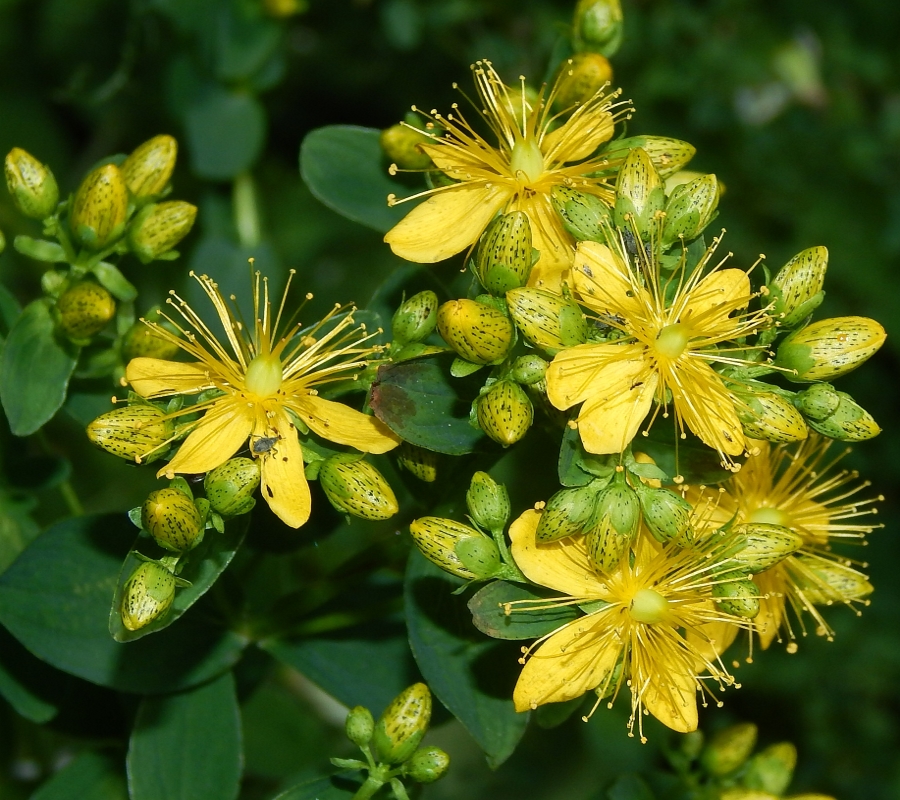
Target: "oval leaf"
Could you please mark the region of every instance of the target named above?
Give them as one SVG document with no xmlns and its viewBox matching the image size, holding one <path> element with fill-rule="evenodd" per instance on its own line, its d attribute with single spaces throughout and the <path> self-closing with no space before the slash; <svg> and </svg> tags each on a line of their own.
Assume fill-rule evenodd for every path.
<svg viewBox="0 0 900 800">
<path fill-rule="evenodd" d="M 75 797 L 81 800 L 127 800 L 126 784 L 114 759 L 106 755 L 88 751 L 81 754 L 44 784 L 31 796 L 31 800 L 70 800 Z"/>
<path fill-rule="evenodd" d="M 531 604 L 527 601 L 541 602 L 545 597 L 528 587 L 501 581 L 495 581 L 481 588 L 469 601 L 468 608 L 472 614 L 473 622 L 480 631 L 494 638 L 516 640 L 539 638 L 580 615 L 577 609 L 570 606 L 536 610 L 521 610 L 514 605 L 507 614 L 503 604 L 527 602 L 522 604 L 527 609 Z"/>
<path fill-rule="evenodd" d="M 355 775 L 341 774 L 336 775 L 305 782 L 291 788 L 276 796 L 273 800 L 352 800 L 361 786 L 362 781 Z"/>
</svg>

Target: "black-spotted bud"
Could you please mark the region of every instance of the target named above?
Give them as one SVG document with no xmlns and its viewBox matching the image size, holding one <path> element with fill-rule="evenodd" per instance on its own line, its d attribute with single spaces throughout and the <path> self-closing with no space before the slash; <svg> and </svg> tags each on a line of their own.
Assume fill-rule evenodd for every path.
<svg viewBox="0 0 900 800">
<path fill-rule="evenodd" d="M 476 250 L 474 265 L 475 274 L 487 291 L 494 295 L 501 296 L 511 289 L 518 288 L 526 285 L 533 265 L 531 227 L 528 216 L 524 212 L 515 211 L 507 214 L 502 214 L 493 220 L 483 234 Z"/>
<path fill-rule="evenodd" d="M 189 203 L 181 201 L 169 201 L 147 205 L 136 216 L 128 229 L 127 240 L 132 252 L 145 264 L 169 252 L 190 232 L 196 219 L 197 207 Z"/>
<path fill-rule="evenodd" d="M 750 437 L 778 443 L 800 441 L 808 437 L 808 429 L 803 417 L 791 401 L 773 392 L 752 392 L 734 391 L 737 398 L 736 410 L 744 431 Z"/>
<path fill-rule="evenodd" d="M 391 764 L 400 764 L 413 755 L 427 730 L 431 718 L 432 700 L 428 687 L 423 683 L 416 683 L 406 689 L 395 698 L 381 716 L 375 726 L 372 742 L 381 760 Z"/>
<path fill-rule="evenodd" d="M 777 351 L 775 364 L 787 370 L 785 377 L 796 382 L 809 382 L 830 380 L 850 372 L 871 357 L 882 345 L 886 337 L 884 329 L 876 320 L 855 316 L 821 319 L 793 333 L 782 342 Z"/>
<path fill-rule="evenodd" d="M 499 310 L 473 300 L 461 299 L 447 302 L 440 306 L 437 317 L 437 326 L 441 335 L 450 347 L 463 359 L 480 364 L 488 364 L 501 362 L 513 344 L 514 327 L 509 318 Z"/>
<path fill-rule="evenodd" d="M 166 188 L 173 172 L 177 156 L 177 142 L 172 136 L 163 134 L 155 136 L 137 147 L 125 160 L 121 166 L 122 177 L 130 193 L 136 198 L 151 198 L 159 195 Z"/>
<path fill-rule="evenodd" d="M 396 450 L 398 462 L 401 466 L 420 480 L 430 483 L 436 481 L 438 456 L 435 452 L 405 442 Z"/>
<path fill-rule="evenodd" d="M 427 136 L 409 125 L 399 123 L 381 131 L 380 140 L 381 147 L 387 158 L 401 169 L 408 170 L 426 170 L 434 167 L 430 156 L 420 146 L 432 143 L 431 139 Z"/>
<path fill-rule="evenodd" d="M 471 580 L 487 578 L 493 575 L 499 562 L 499 555 L 491 556 L 491 545 L 496 552 L 496 544 L 489 538 L 470 526 L 448 519 L 436 517 L 423 517 L 410 522 L 410 532 L 417 546 L 424 556 L 444 570 L 459 577 Z"/>
<path fill-rule="evenodd" d="M 787 262 L 768 285 L 769 297 L 773 305 L 771 313 L 781 319 L 784 325 L 792 327 L 798 324 L 815 310 L 821 303 L 824 297 L 823 285 L 828 262 L 828 251 L 824 246 L 818 246 L 802 251 Z"/>
<path fill-rule="evenodd" d="M 865 575 L 851 567 L 836 561 L 830 561 L 817 556 L 799 555 L 791 566 L 791 576 L 797 587 L 801 590 L 803 598 L 810 603 L 818 605 L 827 605 L 838 602 L 847 603 L 862 600 L 872 593 L 873 587 Z"/>
<path fill-rule="evenodd" d="M 640 501 L 642 514 L 646 527 L 657 541 L 664 543 L 672 541 L 682 545 L 687 544 L 690 538 L 692 507 L 688 501 L 680 495 L 668 489 L 649 486 L 642 482 L 637 485 L 636 490 Z"/>
<path fill-rule="evenodd" d="M 522 439 L 533 422 L 533 406 L 527 395 L 520 385 L 511 380 L 500 380 L 491 385 L 476 401 L 476 417 L 480 428 L 492 439 L 506 448 Z"/>
<path fill-rule="evenodd" d="M 399 508 L 396 498 L 389 484 L 379 471 L 360 455 L 350 454 L 340 454 L 329 457 L 322 463 L 318 476 L 320 484 L 330 502 L 338 511 L 365 519 L 376 520 L 385 520 L 396 514 Z"/>
<path fill-rule="evenodd" d="M 563 348 L 583 343 L 587 340 L 588 332 L 587 323 L 583 312 L 571 299 L 546 290 L 531 288 L 519 288 L 507 293 L 508 308 L 518 328 L 527 339 L 536 346 L 553 353 Z"/>
<path fill-rule="evenodd" d="M 375 722 L 369 709 L 362 706 L 356 706 L 349 711 L 345 723 L 345 732 L 349 740 L 356 745 L 361 747 L 368 744 L 374 735 Z"/>
<path fill-rule="evenodd" d="M 803 546 L 803 537 L 789 529 L 779 525 L 766 523 L 746 523 L 732 527 L 737 547 L 736 552 L 731 557 L 737 567 L 755 574 L 771 568 Z"/>
<path fill-rule="evenodd" d="M 472 518 L 477 524 L 491 531 L 503 529 L 508 521 L 511 511 L 509 496 L 505 486 L 496 482 L 491 476 L 484 472 L 479 471 L 473 474 L 466 496 L 467 507 Z"/>
<path fill-rule="evenodd" d="M 623 17 L 620 0 L 579 0 L 574 16 L 574 39 L 577 49 L 595 51 L 607 56 L 613 56 L 621 43 L 623 28 Z"/>
<path fill-rule="evenodd" d="M 437 295 L 433 291 L 425 290 L 414 295 L 403 302 L 392 317 L 392 333 L 394 341 L 402 345 L 414 342 L 422 342 L 433 332 L 437 323 L 437 318 L 439 303 Z"/>
<path fill-rule="evenodd" d="M 548 365 L 548 362 L 539 356 L 532 354 L 528 354 L 519 357 L 512 363 L 509 374 L 510 378 L 518 383 L 525 385 L 533 385 L 538 383 L 544 379 Z"/>
<path fill-rule="evenodd" d="M 554 103 L 556 107 L 562 110 L 570 110 L 597 95 L 611 80 L 613 74 L 611 64 L 605 56 L 595 52 L 581 52 L 574 55 L 562 63 L 556 76 Z"/>
<path fill-rule="evenodd" d="M 418 749 L 405 764 L 404 773 L 417 782 L 425 784 L 434 782 L 444 776 L 449 768 L 450 762 L 448 754 L 439 748 L 432 745 Z"/>
<path fill-rule="evenodd" d="M 174 552 L 183 552 L 192 549 L 203 540 L 205 519 L 192 499 L 178 488 L 164 488 L 150 493 L 141 508 L 141 524 L 143 529 L 150 533 L 161 547 Z"/>
<path fill-rule="evenodd" d="M 666 137 L 652 136 L 635 136 L 612 141 L 604 152 L 604 156 L 611 160 L 624 159 L 633 148 L 641 148 L 646 152 L 661 178 L 665 179 L 680 171 L 692 158 L 696 152 L 695 148 L 687 142 Z M 719 194 L 724 192 L 719 183 Z"/>
<path fill-rule="evenodd" d="M 767 792 L 779 797 L 786 791 L 792 779 L 797 760 L 797 753 L 796 748 L 791 742 L 781 742 L 768 747 L 753 756 L 748 762 L 741 781 L 746 788 Z"/>
<path fill-rule="evenodd" d="M 5 157 L 5 174 L 7 187 L 17 208 L 22 214 L 35 219 L 43 219 L 51 215 L 55 211 L 59 198 L 58 185 L 51 170 L 21 148 L 13 148 Z"/>
<path fill-rule="evenodd" d="M 483 536 L 462 539 L 455 545 L 455 552 L 463 566 L 474 574 L 481 580 L 496 575 L 501 565 L 501 559 L 497 545 L 492 539 Z"/>
<path fill-rule="evenodd" d="M 177 330 L 160 316 L 158 309 L 153 309 L 143 319 L 135 322 L 124 335 L 122 343 L 122 351 L 123 359 L 126 363 L 135 358 L 146 357 L 164 360 L 175 360 L 182 349 L 176 343 L 158 334 L 154 328 L 144 322 L 144 319 L 168 330 L 173 336 L 177 336 Z"/>
<path fill-rule="evenodd" d="M 121 236 L 124 231 L 128 204 L 128 192 L 121 171 L 113 164 L 106 164 L 89 173 L 77 190 L 73 199 L 69 219 L 69 225 L 76 239 L 86 248 L 96 251 L 101 250 Z"/>
<path fill-rule="evenodd" d="M 586 486 L 563 489 L 554 494 L 546 503 L 537 526 L 535 537 L 538 543 L 550 543 L 567 537 L 584 533 L 590 521 L 593 517 L 598 491 L 596 487 L 590 484 Z"/>
<path fill-rule="evenodd" d="M 212 510 L 227 518 L 248 513 L 255 505 L 255 494 L 260 484 L 260 473 L 259 460 L 245 457 L 235 457 L 206 474 L 204 481 L 205 494 Z"/>
<path fill-rule="evenodd" d="M 155 406 L 139 404 L 139 405 L 120 406 L 99 416 L 87 426 L 87 435 L 90 441 L 104 450 L 114 455 L 137 462 L 151 463 L 161 457 L 165 451 L 162 445 L 172 436 L 172 427 L 164 412 Z"/>
<path fill-rule="evenodd" d="M 621 473 L 617 473 L 612 482 L 598 494 L 593 517 L 586 532 L 585 541 L 588 556 L 595 568 L 601 572 L 609 572 L 616 568 L 628 551 L 637 534 L 642 517 L 640 501 L 637 494 L 627 483 Z"/>
<path fill-rule="evenodd" d="M 566 230 L 578 241 L 587 241 L 605 242 L 610 228 L 611 211 L 608 205 L 596 196 L 583 193 L 566 186 L 559 185 L 552 188 L 551 193 L 552 204 L 560 217 Z"/>
<path fill-rule="evenodd" d="M 167 568 L 156 562 L 149 561 L 139 565 L 131 575 L 123 589 L 121 612 L 122 623 L 130 631 L 139 630 L 165 614 L 171 606 L 175 598 L 176 578 Z"/>
<path fill-rule="evenodd" d="M 847 393 L 837 391 L 829 384 L 824 383 L 813 385 L 798 394 L 795 398 L 795 404 L 805 417 L 810 428 L 823 435 L 833 439 L 844 441 L 861 441 L 874 438 L 881 430 L 874 418 Z"/>
<path fill-rule="evenodd" d="M 712 737 L 702 752 L 700 759 L 702 765 L 707 772 L 714 776 L 722 776 L 730 774 L 742 766 L 750 756 L 755 746 L 757 737 L 757 726 L 751 723 L 739 723 L 719 731 Z"/>
<path fill-rule="evenodd" d="M 718 182 L 715 175 L 708 174 L 676 188 L 665 207 L 666 218 L 663 230 L 662 245 L 665 249 L 678 241 L 689 241 L 698 236 L 712 220 L 716 213 L 719 197 Z"/>
<path fill-rule="evenodd" d="M 648 153 L 642 147 L 636 147 L 629 152 L 618 174 L 616 188 L 615 216 L 617 224 L 625 226 L 632 218 L 639 231 L 648 230 L 650 221 L 658 211 L 662 211 L 665 200 L 665 196 L 661 178 Z"/>
<path fill-rule="evenodd" d="M 760 590 L 751 579 L 740 577 L 730 580 L 716 583 L 713 587 L 712 594 L 717 608 L 725 613 L 748 619 L 754 619 L 760 613 Z"/>
<path fill-rule="evenodd" d="M 115 317 L 116 303 L 110 292 L 102 286 L 91 281 L 82 281 L 67 289 L 58 299 L 56 309 L 60 329 L 69 337 L 75 340 L 88 339 L 102 330 Z"/>
</svg>

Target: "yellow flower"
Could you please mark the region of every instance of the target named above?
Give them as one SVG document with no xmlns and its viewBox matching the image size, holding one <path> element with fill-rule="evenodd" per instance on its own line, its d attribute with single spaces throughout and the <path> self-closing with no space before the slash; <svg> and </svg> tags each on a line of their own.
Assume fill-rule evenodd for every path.
<svg viewBox="0 0 900 800">
<path fill-rule="evenodd" d="M 474 244 L 497 212 L 523 211 L 530 220 L 534 246 L 541 256 L 531 275 L 530 285 L 558 286 L 561 272 L 571 264 L 572 242 L 551 202 L 552 188 L 565 185 L 596 196 L 611 205 L 614 201 L 613 170 L 623 160 L 620 153 L 615 159 L 593 155 L 599 146 L 611 139 L 617 119 L 631 115 L 626 103 L 617 103 L 618 92 L 606 94 L 602 89 L 573 109 L 567 121 L 555 128 L 560 116 L 551 111 L 558 85 L 545 98 L 542 93 L 535 99 L 527 97 L 523 77 L 521 90 L 505 86 L 489 61 L 479 61 L 472 67 L 477 93 L 475 108 L 499 142 L 495 147 L 465 119 L 457 104 L 446 117 L 432 110 L 424 132 L 432 142 L 420 146 L 438 169 L 457 182 L 406 198 L 429 197 L 384 236 L 396 255 L 416 263 L 433 263 L 447 258 Z M 593 176 L 603 169 L 608 177 Z M 391 195 L 389 204 L 401 202 Z"/>
<path fill-rule="evenodd" d="M 884 497 L 857 498 L 860 492 L 871 485 L 869 481 L 857 481 L 857 472 L 836 469 L 837 462 L 850 450 L 828 456 L 832 441 L 814 434 L 797 445 L 771 445 L 766 442 L 754 442 L 759 451 L 749 458 L 739 473 L 729 479 L 715 504 L 709 504 L 708 519 L 713 527 L 727 523 L 760 522 L 782 525 L 803 537 L 804 547 L 775 566 L 753 577 L 763 595 L 756 627 L 764 650 L 783 632 L 790 641 L 788 648 L 794 651 L 796 635 L 786 611 L 789 605 L 797 617 L 802 635 L 807 634 L 801 613 L 808 612 L 815 622 L 817 633 L 832 638 L 833 632 L 816 606 L 841 602 L 850 605 L 862 601 L 873 590 L 865 575 L 853 567 L 851 562 L 830 552 L 831 545 L 842 540 L 858 541 L 879 526 L 870 520 L 878 511 L 871 505 Z M 686 496 L 696 502 L 701 492 L 692 488 Z"/>
<path fill-rule="evenodd" d="M 562 593 L 563 597 L 530 602 L 524 609 L 510 602 L 507 612 L 599 603 L 597 608 L 553 631 L 525 650 L 524 667 L 513 693 L 516 710 L 525 711 L 546 703 L 568 701 L 595 689 L 599 699 L 611 695 L 610 705 L 623 684 L 631 690 L 630 736 L 636 723 L 643 742 L 642 715 L 646 710 L 671 729 L 685 733 L 697 728 L 697 691 L 705 700 L 710 679 L 723 688 L 735 682 L 716 654 L 722 649 L 710 638 L 710 631 L 751 624 L 716 610 L 711 598 L 716 573 L 728 562 L 719 557 L 720 541 L 700 550 L 658 549 L 642 531 L 633 558 L 623 558 L 616 570 L 602 576 L 593 570 L 582 539 L 569 538 L 546 545 L 536 543 L 535 534 L 540 514 L 530 509 L 510 526 L 513 558 L 529 580 Z"/>
<path fill-rule="evenodd" d="M 141 397 L 155 399 L 217 390 L 212 396 L 171 415 L 205 412 L 181 445 L 175 457 L 158 473 L 171 478 L 176 473 L 206 473 L 227 461 L 250 439 L 250 453 L 260 459 L 262 495 L 276 515 L 291 527 L 300 527 L 310 515 L 310 496 L 297 427 L 308 429 L 328 440 L 371 453 L 383 453 L 399 445 L 399 439 L 377 419 L 317 395 L 319 388 L 332 382 L 355 378 L 378 348 L 366 343 L 369 338 L 363 326 L 355 327 L 352 312 L 340 316 L 338 306 L 321 321 L 306 330 L 290 321 L 279 331 L 288 288 L 275 315 L 268 299 L 268 282 L 255 273 L 253 319 L 251 330 L 234 313 L 212 279 L 192 273 L 212 302 L 224 330 L 223 345 L 197 313 L 175 294 L 169 301 L 187 322 L 185 327 L 176 325 L 182 337 L 153 322 L 145 322 L 157 336 L 178 346 L 194 361 L 185 363 L 142 357 L 129 361 L 125 379 Z"/>
<path fill-rule="evenodd" d="M 733 458 L 746 450 L 746 440 L 734 404 L 739 402 L 712 366 L 745 363 L 727 343 L 752 333 L 768 322 L 765 313 L 745 311 L 752 296 L 747 272 L 717 267 L 703 274 L 719 240 L 715 241 L 691 275 L 661 279 L 658 262 L 640 253 L 631 259 L 621 241 L 615 250 L 594 242 L 578 243 L 572 280 L 583 304 L 596 314 L 599 322 L 618 332 L 621 337 L 609 343 L 589 343 L 570 347 L 558 353 L 545 375 L 551 404 L 562 410 L 583 403 L 576 421 L 586 450 L 599 454 L 619 453 L 632 441 L 655 401 L 667 411 L 671 401 L 679 432 L 687 428 L 719 453 L 724 465 L 733 467 Z"/>
</svg>

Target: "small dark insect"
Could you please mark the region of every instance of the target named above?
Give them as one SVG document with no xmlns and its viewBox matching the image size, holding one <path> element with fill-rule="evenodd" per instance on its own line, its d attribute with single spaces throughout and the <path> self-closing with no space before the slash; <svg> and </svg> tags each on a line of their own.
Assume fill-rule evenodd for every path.
<svg viewBox="0 0 900 800">
<path fill-rule="evenodd" d="M 275 445 L 282 437 L 276 433 L 274 437 L 267 437 L 257 436 L 255 441 L 251 443 L 251 450 L 254 455 L 261 455 L 269 453 L 275 454 Z"/>
</svg>

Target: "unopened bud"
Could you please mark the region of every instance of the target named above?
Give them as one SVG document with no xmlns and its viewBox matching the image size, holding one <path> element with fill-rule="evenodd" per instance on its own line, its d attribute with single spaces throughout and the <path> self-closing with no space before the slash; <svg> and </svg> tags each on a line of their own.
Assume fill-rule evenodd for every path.
<svg viewBox="0 0 900 800">
<path fill-rule="evenodd" d="M 628 551 L 637 534 L 642 517 L 640 501 L 636 492 L 629 486 L 621 473 L 617 473 L 611 484 L 598 494 L 593 517 L 586 532 L 585 543 L 589 559 L 597 570 L 604 573 L 614 570 Z"/>
<path fill-rule="evenodd" d="M 438 747 L 428 746 L 416 751 L 406 763 L 404 773 L 416 781 L 423 784 L 431 783 L 443 777 L 449 768 L 450 760 L 448 755 Z"/>
<path fill-rule="evenodd" d="M 422 683 L 416 683 L 406 689 L 395 698 L 381 716 L 376 724 L 372 741 L 381 759 L 391 764 L 398 764 L 407 760 L 416 750 L 428 727 L 431 715 L 432 699 L 428 687 Z"/>
<path fill-rule="evenodd" d="M 808 437 L 808 429 L 802 415 L 790 401 L 772 392 L 763 392 L 759 393 L 735 391 L 737 397 L 736 410 L 744 431 L 750 437 L 780 443 L 799 441 Z"/>
<path fill-rule="evenodd" d="M 255 493 L 260 484 L 260 471 L 258 459 L 237 457 L 230 459 L 207 474 L 204 480 L 204 490 L 211 509 L 225 518 L 237 516 L 247 513 L 256 505 Z"/>
<path fill-rule="evenodd" d="M 863 599 L 873 592 L 873 587 L 865 575 L 849 566 L 833 561 L 826 560 L 820 557 L 801 555 L 796 558 L 796 564 L 792 564 L 791 575 L 803 598 L 809 603 L 826 605 L 838 602 L 847 603 Z"/>
<path fill-rule="evenodd" d="M 191 549 L 201 543 L 204 533 L 204 519 L 193 500 L 181 490 L 173 488 L 164 488 L 150 493 L 141 508 L 141 524 L 143 529 L 149 532 L 160 546 L 173 552 L 183 552 Z"/>
<path fill-rule="evenodd" d="M 171 136 L 162 134 L 155 136 L 137 147 L 125 160 L 121 166 L 122 176 L 128 189 L 135 198 L 149 198 L 159 195 L 166 188 L 173 172 L 177 156 L 177 141 Z"/>
<path fill-rule="evenodd" d="M 470 571 L 480 579 L 488 578 L 495 575 L 501 565 L 501 559 L 497 545 L 493 540 L 485 536 L 460 539 L 455 546 L 455 552 L 463 566 Z"/>
<path fill-rule="evenodd" d="M 787 370 L 785 377 L 796 382 L 809 382 L 830 380 L 850 372 L 872 356 L 882 345 L 886 337 L 884 329 L 878 322 L 864 317 L 851 316 L 819 320 L 793 333 L 778 347 L 775 364 Z"/>
<path fill-rule="evenodd" d="M 136 216 L 128 229 L 127 241 L 132 251 L 142 263 L 146 264 L 172 250 L 190 231 L 193 226 L 197 212 L 197 207 L 189 203 L 181 201 L 167 201 L 146 206 Z"/>
<path fill-rule="evenodd" d="M 478 565 L 464 563 L 458 552 L 458 545 L 469 539 L 481 540 L 496 547 L 492 540 L 470 526 L 448 519 L 436 517 L 423 517 L 410 522 L 410 532 L 417 546 L 423 555 L 439 567 L 452 574 L 469 580 L 490 577 L 490 572 L 476 572 L 470 567 Z M 476 547 L 467 545 L 461 549 L 466 555 L 472 555 Z M 483 549 L 489 549 L 482 545 L 478 545 Z M 492 560 L 489 555 L 487 564 Z"/>
<path fill-rule="evenodd" d="M 804 415 L 810 428 L 827 437 L 842 441 L 861 441 L 874 438 L 881 430 L 874 418 L 853 399 L 849 394 L 835 390 L 830 384 L 823 383 L 813 385 L 798 394 L 795 398 L 795 404 Z"/>
<path fill-rule="evenodd" d="M 166 420 L 166 414 L 155 406 L 142 404 L 120 406 L 100 416 L 87 425 L 87 436 L 91 442 L 111 454 L 130 460 L 149 463 L 163 456 L 165 450 L 160 447 L 172 436 L 171 424 Z"/>
<path fill-rule="evenodd" d="M 687 142 L 666 137 L 650 136 L 636 136 L 616 140 L 610 143 L 603 155 L 611 160 L 618 159 L 624 159 L 634 148 L 641 148 L 646 152 L 661 178 L 665 179 L 681 170 L 692 158 L 696 152 L 695 148 Z M 721 196 L 722 190 L 721 183 L 718 190 Z"/>
<path fill-rule="evenodd" d="M 766 523 L 747 523 L 734 526 L 732 530 L 739 547 L 731 557 L 739 567 L 755 574 L 769 569 L 802 547 L 804 542 L 802 536 L 783 526 Z"/>
<path fill-rule="evenodd" d="M 353 454 L 339 454 L 326 459 L 320 468 L 318 478 L 321 486 L 330 502 L 337 510 L 360 518 L 374 520 L 385 520 L 396 514 L 399 508 L 396 498 L 389 484 L 379 471 L 361 456 Z"/>
<path fill-rule="evenodd" d="M 616 185 L 615 217 L 618 224 L 624 226 L 632 219 L 640 232 L 648 229 L 649 224 L 655 213 L 662 210 L 665 200 L 664 190 L 660 176 L 648 154 L 643 148 L 638 147 L 631 150 L 619 172 Z"/>
<path fill-rule="evenodd" d="M 697 237 L 706 227 L 714 217 L 718 205 L 719 193 L 718 183 L 715 175 L 707 174 L 677 188 L 669 200 L 665 208 L 666 216 L 662 239 L 662 248 L 667 248 L 678 241 L 689 241 Z"/>
<path fill-rule="evenodd" d="M 716 583 L 713 587 L 712 594 L 718 609 L 728 614 L 748 619 L 754 619 L 760 613 L 760 590 L 752 580 L 745 578 L 739 578 L 734 580 Z"/>
<path fill-rule="evenodd" d="M 516 211 L 497 217 L 491 222 L 479 241 L 475 256 L 474 267 L 475 274 L 487 291 L 496 296 L 501 296 L 511 289 L 518 288 L 526 285 L 533 265 L 531 227 L 528 216 L 524 212 Z"/>
<path fill-rule="evenodd" d="M 426 170 L 434 167 L 430 156 L 420 146 L 424 144 L 432 144 L 432 139 L 410 126 L 398 123 L 382 131 L 380 135 L 380 142 L 382 150 L 390 161 L 396 163 L 399 168 L 406 170 Z"/>
<path fill-rule="evenodd" d="M 551 189 L 551 199 L 555 210 L 561 219 L 566 230 L 578 241 L 590 241 L 605 242 L 610 228 L 611 211 L 608 205 L 598 197 L 580 192 L 570 187 L 558 185 Z"/>
<path fill-rule="evenodd" d="M 546 503 L 538 523 L 535 534 L 536 543 L 547 544 L 567 537 L 584 533 L 590 521 L 593 517 L 598 491 L 596 487 L 590 484 L 580 487 L 563 489 L 555 493 Z"/>
<path fill-rule="evenodd" d="M 543 289 L 523 288 L 513 290 L 507 293 L 508 308 L 518 328 L 527 339 L 535 345 L 548 351 L 555 352 L 566 347 L 584 343 L 587 339 L 588 329 L 584 314 L 574 301 L 568 298 Z"/>
<path fill-rule="evenodd" d="M 372 737 L 374 732 L 375 724 L 373 717 L 369 709 L 362 706 L 356 706 L 349 711 L 345 723 L 345 732 L 349 740 L 356 745 L 361 747 L 368 744 Z"/>
<path fill-rule="evenodd" d="M 472 300 L 460 299 L 445 303 L 438 309 L 437 326 L 440 334 L 459 356 L 474 363 L 483 364 L 498 363 L 503 360 L 512 345 L 514 330 L 512 322 L 500 310 Z"/>
<path fill-rule="evenodd" d="M 77 190 L 73 199 L 69 219 L 69 225 L 76 239 L 89 250 L 100 251 L 121 236 L 125 227 L 128 202 L 128 193 L 121 171 L 113 164 L 106 164 L 89 173 Z"/>
<path fill-rule="evenodd" d="M 818 307 L 824 298 L 823 285 L 828 262 L 828 252 L 825 247 L 819 246 L 802 251 L 785 264 L 768 286 L 769 296 L 774 305 L 770 312 L 775 316 L 779 317 L 785 326 L 792 327 L 800 323 Z"/>
<path fill-rule="evenodd" d="M 132 574 L 125 585 L 123 591 L 121 610 L 122 623 L 130 631 L 139 630 L 165 614 L 171 606 L 174 599 L 176 584 L 175 577 L 167 568 L 156 562 L 149 561 L 139 565 Z"/>
<path fill-rule="evenodd" d="M 414 295 L 403 302 L 392 317 L 392 331 L 393 339 L 399 344 L 403 345 L 413 342 L 420 342 L 427 338 L 434 330 L 436 326 L 439 302 L 437 296 L 433 291 L 425 290 Z"/>
<path fill-rule="evenodd" d="M 476 416 L 479 427 L 493 440 L 506 448 L 522 439 L 533 423 L 533 407 L 529 398 L 520 385 L 510 380 L 500 380 L 491 385 L 475 402 Z"/>
<path fill-rule="evenodd" d="M 548 365 L 548 362 L 539 356 L 532 354 L 528 354 L 519 357 L 512 363 L 509 374 L 510 378 L 518 383 L 525 385 L 533 385 L 544 379 Z"/>
<path fill-rule="evenodd" d="M 668 489 L 649 486 L 641 482 L 636 488 L 640 502 L 643 519 L 647 528 L 656 540 L 662 543 L 673 541 L 679 544 L 687 544 L 690 537 L 691 518 L 693 509 L 689 502 L 680 495 Z"/>
<path fill-rule="evenodd" d="M 781 742 L 768 747 L 753 756 L 749 761 L 742 778 L 742 782 L 746 788 L 767 792 L 780 797 L 787 789 L 792 779 L 797 760 L 797 753 L 796 748 L 791 742 Z"/>
<path fill-rule="evenodd" d="M 745 763 L 750 756 L 755 746 L 757 737 L 757 726 L 751 723 L 739 723 L 719 731 L 713 736 L 702 753 L 700 759 L 702 765 L 707 772 L 714 776 L 723 776 L 735 771 Z"/>
<path fill-rule="evenodd" d="M 102 330 L 115 317 L 116 303 L 110 292 L 102 286 L 91 281 L 83 281 L 67 289 L 57 301 L 56 309 L 61 330 L 72 339 L 79 340 L 88 339 Z"/>
<path fill-rule="evenodd" d="M 577 49 L 595 51 L 611 57 L 617 51 L 622 38 L 623 28 L 623 17 L 620 0 L 579 0 L 574 16 L 574 39 Z"/>
<path fill-rule="evenodd" d="M 480 471 L 473 474 L 466 496 L 467 507 L 472 518 L 477 524 L 489 530 L 502 530 L 509 518 L 511 510 L 508 493 L 504 485 L 498 483 L 486 473 Z"/>
<path fill-rule="evenodd" d="M 174 342 L 164 338 L 157 333 L 154 327 L 147 324 L 144 320 L 165 328 L 175 336 L 178 331 L 160 316 L 158 309 L 154 309 L 147 313 L 143 319 L 134 323 L 124 335 L 122 343 L 122 352 L 123 358 L 126 363 L 135 358 L 144 357 L 154 358 L 162 360 L 174 360 L 181 351 L 180 347 Z"/>
<path fill-rule="evenodd" d="M 399 464 L 405 469 L 424 482 L 435 482 L 437 475 L 437 465 L 438 457 L 435 452 L 404 442 L 396 451 Z"/>
<path fill-rule="evenodd" d="M 5 174 L 7 187 L 18 210 L 26 216 L 35 219 L 43 219 L 51 215 L 55 211 L 59 198 L 59 192 L 56 180 L 51 170 L 21 148 L 13 148 L 5 157 Z"/>
<path fill-rule="evenodd" d="M 609 61 L 605 56 L 595 52 L 581 52 L 574 55 L 562 63 L 556 78 L 554 102 L 558 109 L 569 110 L 589 100 L 596 95 L 611 81 L 613 72 Z"/>
</svg>

